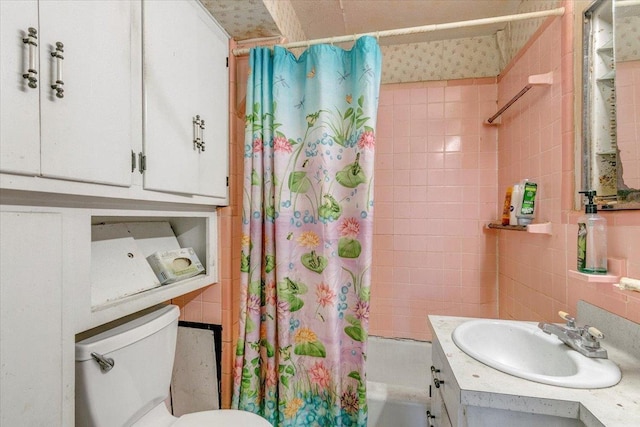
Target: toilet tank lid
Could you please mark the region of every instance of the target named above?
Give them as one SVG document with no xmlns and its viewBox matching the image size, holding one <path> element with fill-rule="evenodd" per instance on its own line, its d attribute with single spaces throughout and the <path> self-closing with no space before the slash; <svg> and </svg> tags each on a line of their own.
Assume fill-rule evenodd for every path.
<svg viewBox="0 0 640 427">
<path fill-rule="evenodd" d="M 91 353 L 94 352 L 104 355 L 127 346 L 153 334 L 166 327 L 177 320 L 180 314 L 179 308 L 174 305 L 166 305 L 159 309 L 151 312 L 108 330 L 80 341 L 75 344 L 75 361 L 83 361 L 92 359 Z"/>
</svg>

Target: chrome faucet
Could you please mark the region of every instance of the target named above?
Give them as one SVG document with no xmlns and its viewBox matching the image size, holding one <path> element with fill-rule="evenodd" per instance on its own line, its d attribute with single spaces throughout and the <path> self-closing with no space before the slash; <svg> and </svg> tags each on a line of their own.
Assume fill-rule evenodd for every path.
<svg viewBox="0 0 640 427">
<path fill-rule="evenodd" d="M 602 358 L 606 359 L 608 357 L 607 352 L 604 348 L 601 348 L 599 340 L 604 338 L 604 334 L 594 327 L 586 325 L 582 327 L 577 327 L 575 323 L 575 318 L 571 317 L 567 312 L 559 311 L 559 316 L 565 320 L 566 324 L 562 326 L 556 324 L 540 322 L 538 326 L 544 333 L 556 335 L 563 343 L 587 357 L 596 358 Z"/>
</svg>

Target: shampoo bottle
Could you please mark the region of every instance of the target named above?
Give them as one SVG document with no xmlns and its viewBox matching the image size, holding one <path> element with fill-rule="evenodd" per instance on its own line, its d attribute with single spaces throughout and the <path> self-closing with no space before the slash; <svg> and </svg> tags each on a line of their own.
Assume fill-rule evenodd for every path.
<svg viewBox="0 0 640 427">
<path fill-rule="evenodd" d="M 512 193 L 510 203 L 510 225 L 516 225 L 518 224 L 516 215 L 518 207 L 518 205 L 521 201 L 522 197 L 522 189 L 519 183 L 517 183 L 512 186 Z"/>
<path fill-rule="evenodd" d="M 535 201 L 537 193 L 537 184 L 525 178 L 520 185 L 522 189 L 522 196 L 517 205 L 516 214 L 518 225 L 528 225 L 533 221 L 535 214 Z"/>
<path fill-rule="evenodd" d="M 591 274 L 607 274 L 607 240 L 606 219 L 597 213 L 597 206 L 593 200 L 596 195 L 596 191 L 579 191 L 588 198 L 588 202 L 585 206 L 585 214 L 578 219 L 578 236 L 577 243 L 578 247 L 577 260 L 577 269 L 581 272 Z"/>
<path fill-rule="evenodd" d="M 510 225 L 511 208 L 513 187 L 507 187 L 503 208 L 503 212 L 501 220 L 501 224 L 504 226 Z"/>
</svg>

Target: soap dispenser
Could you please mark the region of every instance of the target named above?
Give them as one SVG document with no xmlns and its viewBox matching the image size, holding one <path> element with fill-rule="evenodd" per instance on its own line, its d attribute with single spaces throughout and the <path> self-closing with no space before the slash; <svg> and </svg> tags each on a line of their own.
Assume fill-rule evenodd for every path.
<svg viewBox="0 0 640 427">
<path fill-rule="evenodd" d="M 607 274 L 607 238 L 606 219 L 597 213 L 597 206 L 593 200 L 596 195 L 596 191 L 579 191 L 588 198 L 588 202 L 585 206 L 585 214 L 578 219 L 578 235 L 577 244 L 578 248 L 577 261 L 577 270 L 583 273 L 594 274 Z"/>
</svg>

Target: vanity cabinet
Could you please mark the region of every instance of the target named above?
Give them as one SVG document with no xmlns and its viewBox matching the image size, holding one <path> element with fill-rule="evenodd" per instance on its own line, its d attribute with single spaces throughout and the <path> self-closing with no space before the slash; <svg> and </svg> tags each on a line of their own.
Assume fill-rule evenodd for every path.
<svg viewBox="0 0 640 427">
<path fill-rule="evenodd" d="M 129 187 L 132 182 L 132 150 L 141 145 L 141 83 L 140 6 L 139 2 L 103 1 L 9 1 L 0 2 L 1 52 L 1 143 L 0 172 Z M 38 190 L 37 181 L 33 180 L 31 189 Z"/>
<path fill-rule="evenodd" d="M 145 0 L 143 4 L 144 58 L 144 189 L 227 198 L 228 159 L 228 37 L 198 1 L 168 1 Z"/>
<path fill-rule="evenodd" d="M 438 340 L 434 339 L 432 346 L 432 365 L 431 369 L 432 381 L 430 385 L 431 389 L 431 415 L 430 422 L 432 426 L 439 427 L 445 427 L 458 426 L 459 411 L 460 405 L 460 389 L 456 381 L 450 366 L 447 361 L 442 348 Z"/>
</svg>

